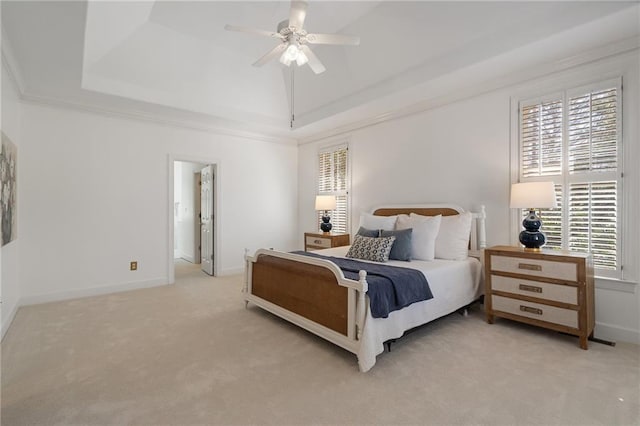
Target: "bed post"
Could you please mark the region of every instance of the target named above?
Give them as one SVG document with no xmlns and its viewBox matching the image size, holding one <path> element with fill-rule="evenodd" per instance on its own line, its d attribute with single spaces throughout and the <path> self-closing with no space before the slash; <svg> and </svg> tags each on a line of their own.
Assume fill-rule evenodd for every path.
<svg viewBox="0 0 640 426">
<path fill-rule="evenodd" d="M 251 266 L 251 260 L 248 253 L 249 249 L 245 248 L 244 251 L 245 266 L 244 275 L 244 281 L 242 289 L 242 293 L 246 294 L 248 293 L 249 277 L 249 269 Z M 245 295 L 245 310 L 248 306 L 248 301 Z"/>
<path fill-rule="evenodd" d="M 486 240 L 485 221 L 486 215 L 485 206 L 481 205 L 478 212 L 472 213 L 473 220 L 471 229 L 470 244 L 470 250 L 475 253 L 479 253 L 482 249 L 486 248 Z"/>
<path fill-rule="evenodd" d="M 478 220 L 479 222 L 479 234 L 478 249 L 480 250 L 486 248 L 486 233 L 485 224 L 486 214 L 485 205 L 480 205 L 480 211 Z"/>
<path fill-rule="evenodd" d="M 356 309 L 356 339 L 361 341 L 361 336 L 364 324 L 366 309 L 367 305 L 366 304 L 365 295 L 368 290 L 368 284 L 366 280 L 367 271 L 363 270 L 359 270 L 359 283 L 361 284 L 362 288 L 358 293 Z"/>
</svg>

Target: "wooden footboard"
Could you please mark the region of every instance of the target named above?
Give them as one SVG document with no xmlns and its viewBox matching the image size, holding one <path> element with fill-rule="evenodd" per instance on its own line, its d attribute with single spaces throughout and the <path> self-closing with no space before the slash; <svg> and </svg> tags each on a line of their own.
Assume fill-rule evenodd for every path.
<svg viewBox="0 0 640 426">
<path fill-rule="evenodd" d="M 338 285 L 337 279 L 331 271 L 323 267 L 267 255 L 260 255 L 253 265 L 251 293 L 256 296 L 347 336 L 348 318 L 348 299 L 347 288 Z"/>
<path fill-rule="evenodd" d="M 244 292 L 246 302 L 251 302 L 320 336 L 352 352 L 357 353 L 359 332 L 362 328 L 365 314 L 366 272 L 361 272 L 359 281 L 346 279 L 340 269 L 330 261 L 306 256 L 269 250 L 258 250 L 253 257 L 247 257 L 247 263 Z"/>
</svg>

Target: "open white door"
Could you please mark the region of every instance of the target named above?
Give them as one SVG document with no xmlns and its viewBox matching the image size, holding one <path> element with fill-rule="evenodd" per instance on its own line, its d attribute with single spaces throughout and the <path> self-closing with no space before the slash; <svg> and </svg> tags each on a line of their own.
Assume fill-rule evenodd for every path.
<svg viewBox="0 0 640 426">
<path fill-rule="evenodd" d="M 214 246 L 213 242 L 214 234 L 214 178 L 214 169 L 213 165 L 209 165 L 201 170 L 201 262 L 201 269 L 206 273 L 210 275 L 214 275 Z"/>
<path fill-rule="evenodd" d="M 194 231 L 193 254 L 194 263 L 199 264 L 201 263 L 201 225 L 202 221 L 201 208 L 201 172 L 199 171 L 194 172 L 193 184 L 193 193 L 194 197 L 193 202 L 194 218 L 193 233 Z"/>
</svg>

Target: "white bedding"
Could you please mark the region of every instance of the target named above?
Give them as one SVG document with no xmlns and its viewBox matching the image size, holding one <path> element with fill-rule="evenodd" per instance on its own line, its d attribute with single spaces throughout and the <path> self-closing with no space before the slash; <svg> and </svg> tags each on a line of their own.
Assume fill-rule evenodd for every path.
<svg viewBox="0 0 640 426">
<path fill-rule="evenodd" d="M 457 261 L 436 259 L 431 261 L 414 260 L 407 262 L 390 260 L 387 264 L 420 270 L 426 277 L 433 295 L 433 299 L 415 303 L 398 311 L 391 312 L 388 318 L 373 318 L 367 305 L 366 317 L 361 337 L 360 351 L 357 355 L 360 370 L 365 373 L 375 364 L 376 356 L 384 351 L 384 342 L 392 339 L 401 337 L 405 331 L 420 325 L 424 324 L 451 313 L 469 304 L 482 295 L 483 291 L 481 284 L 481 265 L 478 259 L 470 257 L 465 260 Z M 327 256 L 345 257 L 350 246 L 344 246 L 335 248 L 315 251 L 315 253 Z"/>
</svg>

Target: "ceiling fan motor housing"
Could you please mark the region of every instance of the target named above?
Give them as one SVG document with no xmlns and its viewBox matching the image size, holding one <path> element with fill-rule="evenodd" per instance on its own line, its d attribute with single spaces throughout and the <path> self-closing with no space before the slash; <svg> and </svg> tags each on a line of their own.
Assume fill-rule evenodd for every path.
<svg viewBox="0 0 640 426">
<path fill-rule="evenodd" d="M 289 28 L 289 21 L 288 19 L 280 22 L 277 27 L 277 32 L 281 34 L 282 35 L 286 35 L 291 32 Z M 282 31 L 285 30 L 284 32 Z"/>
</svg>

